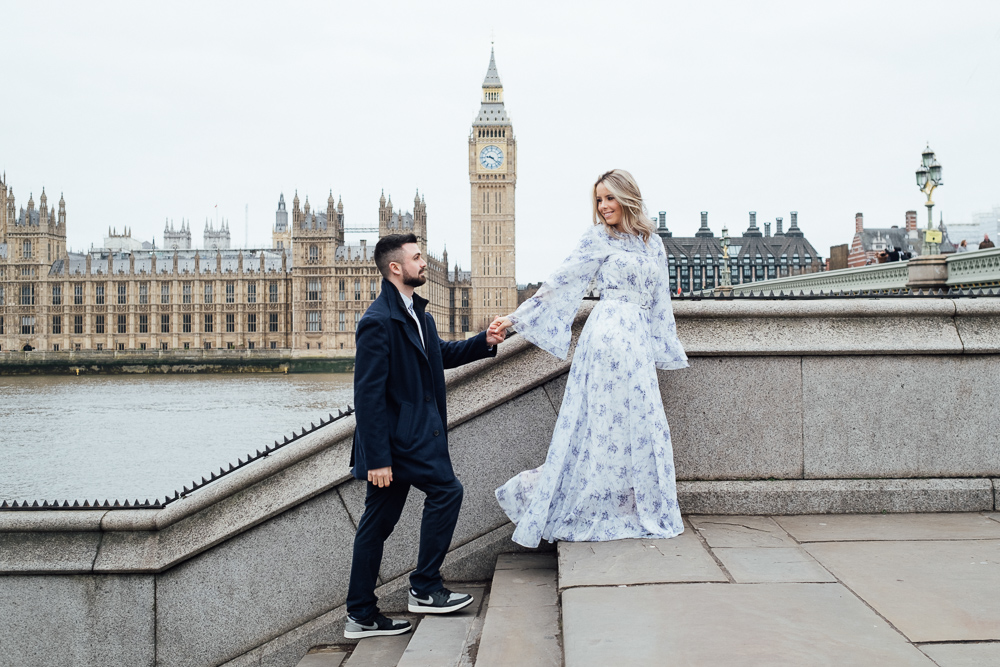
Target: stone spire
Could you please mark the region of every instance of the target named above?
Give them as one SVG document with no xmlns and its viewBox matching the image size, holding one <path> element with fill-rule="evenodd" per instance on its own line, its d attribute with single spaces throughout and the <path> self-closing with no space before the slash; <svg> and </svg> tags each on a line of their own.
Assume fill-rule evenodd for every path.
<svg viewBox="0 0 1000 667">
<path fill-rule="evenodd" d="M 493 47 L 491 45 L 491 55 L 487 73 L 482 86 L 484 88 L 502 88 L 502 84 L 498 74 Z"/>
</svg>

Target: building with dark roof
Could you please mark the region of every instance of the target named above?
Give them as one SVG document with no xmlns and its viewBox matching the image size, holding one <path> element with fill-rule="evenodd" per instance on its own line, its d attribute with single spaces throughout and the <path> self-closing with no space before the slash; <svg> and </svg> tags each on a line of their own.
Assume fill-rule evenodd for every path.
<svg viewBox="0 0 1000 667">
<path fill-rule="evenodd" d="M 902 228 L 896 225 L 885 228 L 864 227 L 863 213 L 857 212 L 855 220 L 855 234 L 852 240 L 847 267 L 852 268 L 878 263 L 878 255 L 883 252 L 891 252 L 897 249 L 908 253 L 912 256 L 919 256 L 922 250 L 922 238 L 917 222 L 917 211 L 911 210 L 905 212 L 905 222 Z M 938 226 L 943 235 L 943 240 L 939 247 L 940 253 L 954 253 L 955 248 L 942 221 Z"/>
<path fill-rule="evenodd" d="M 797 211 L 790 214 L 789 230 L 783 231 L 783 217 L 775 217 L 775 234 L 771 236 L 771 222 L 765 223 L 763 232 L 757 225 L 756 212 L 749 212 L 749 226 L 739 237 L 731 233 L 729 250 L 732 285 L 820 271 L 824 269 L 821 257 L 798 226 Z M 709 226 L 707 212 L 701 212 L 701 224 L 693 237 L 675 237 L 666 226 L 666 213 L 661 211 L 657 220 L 657 233 L 663 241 L 667 253 L 671 292 L 689 292 L 717 288 L 723 261 L 721 236 L 716 236 Z"/>
</svg>

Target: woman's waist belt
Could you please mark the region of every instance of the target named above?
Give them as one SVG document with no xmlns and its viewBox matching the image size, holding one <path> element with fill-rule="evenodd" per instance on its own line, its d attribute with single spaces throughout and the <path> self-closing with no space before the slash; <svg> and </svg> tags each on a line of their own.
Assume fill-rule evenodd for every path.
<svg viewBox="0 0 1000 667">
<path fill-rule="evenodd" d="M 637 291 L 618 289 L 605 289 L 601 291 L 601 300 L 612 300 L 637 305 L 644 309 L 650 309 L 652 301 L 652 297 L 648 293 Z"/>
</svg>

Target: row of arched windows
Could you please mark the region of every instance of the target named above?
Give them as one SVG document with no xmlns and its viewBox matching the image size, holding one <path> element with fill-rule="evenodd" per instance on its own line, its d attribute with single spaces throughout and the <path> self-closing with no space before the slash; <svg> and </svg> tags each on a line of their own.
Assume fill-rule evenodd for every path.
<svg viewBox="0 0 1000 667">
<path fill-rule="evenodd" d="M 506 134 L 505 128 L 481 128 L 478 132 L 478 138 L 505 138 Z"/>
</svg>

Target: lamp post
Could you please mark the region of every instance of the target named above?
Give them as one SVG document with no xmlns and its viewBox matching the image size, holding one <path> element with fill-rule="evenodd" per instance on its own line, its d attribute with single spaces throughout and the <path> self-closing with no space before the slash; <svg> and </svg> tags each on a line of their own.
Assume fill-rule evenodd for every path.
<svg viewBox="0 0 1000 667">
<path fill-rule="evenodd" d="M 727 227 L 723 227 L 721 231 L 722 266 L 719 272 L 719 285 L 717 291 L 721 294 L 727 296 L 732 293 L 731 279 L 730 260 L 729 254 L 730 238 Z"/>
<path fill-rule="evenodd" d="M 926 256 L 938 253 L 942 237 L 942 233 L 933 229 L 932 212 L 934 204 L 931 198 L 934 189 L 942 184 L 941 175 L 942 167 L 936 160 L 934 152 L 930 149 L 928 145 L 922 155 L 922 166 L 916 170 L 917 186 L 926 194 L 927 200 L 925 204 L 928 212 L 928 219 L 927 228 L 924 233 L 924 242 L 921 254 Z"/>
</svg>

